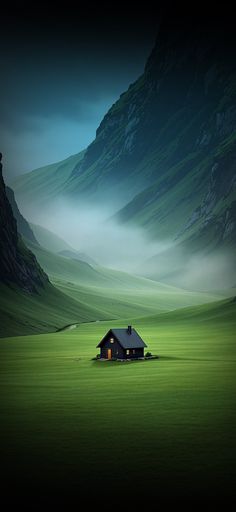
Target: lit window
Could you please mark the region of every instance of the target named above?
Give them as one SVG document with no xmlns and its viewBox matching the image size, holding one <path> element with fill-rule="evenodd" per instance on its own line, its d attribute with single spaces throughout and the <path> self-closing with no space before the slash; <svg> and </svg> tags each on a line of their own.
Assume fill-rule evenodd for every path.
<svg viewBox="0 0 236 512">
<path fill-rule="evenodd" d="M 114 338 L 110 338 L 110 343 L 114 343 Z"/>
<path fill-rule="evenodd" d="M 126 355 L 129 355 L 130 354 L 130 350 L 126 350 Z"/>
</svg>

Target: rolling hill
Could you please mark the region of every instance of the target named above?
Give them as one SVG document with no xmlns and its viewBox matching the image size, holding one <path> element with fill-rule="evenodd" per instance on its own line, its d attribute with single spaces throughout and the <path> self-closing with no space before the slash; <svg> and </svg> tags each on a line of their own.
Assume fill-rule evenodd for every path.
<svg viewBox="0 0 236 512">
<path fill-rule="evenodd" d="M 109 319 L 109 314 L 95 307 L 84 304 L 77 296 L 76 300 L 59 290 L 54 286 L 48 285 L 46 289 L 42 290 L 36 295 L 33 296 L 22 292 L 19 288 L 10 288 L 4 285 L 0 285 L 0 337 L 13 336 L 22 336 L 32 334 L 36 334 L 54 332 L 70 324 L 75 324 L 83 322 L 95 321 L 97 319 Z"/>
<path fill-rule="evenodd" d="M 217 330 L 217 324 L 224 324 L 228 326 L 227 329 L 231 326 L 235 325 L 236 301 L 236 296 L 232 296 L 223 300 L 219 300 L 205 304 L 196 306 L 183 308 L 180 310 L 176 310 L 148 317 L 144 319 L 137 319 L 132 321 L 136 324 L 143 323 L 153 325 L 153 324 L 157 325 L 166 324 L 167 321 L 173 324 L 180 323 L 184 325 L 193 322 L 196 324 L 201 324 L 205 327 L 209 324 L 214 325 Z"/>
<path fill-rule="evenodd" d="M 56 235 L 56 234 L 42 226 L 31 223 L 30 222 L 30 226 L 36 238 L 40 245 L 41 246 L 53 253 L 58 253 L 65 250 L 72 251 L 74 250 L 64 239 Z M 27 239 L 31 242 L 33 240 Z"/>
<path fill-rule="evenodd" d="M 187 291 L 182 289 L 137 276 L 118 271 L 97 266 L 93 267 L 87 263 L 82 261 L 67 258 L 51 253 L 36 245 L 29 244 L 29 246 L 36 256 L 41 265 L 45 268 L 55 286 L 74 299 L 81 301 L 86 305 L 94 308 L 103 312 L 103 317 L 106 313 L 110 315 L 110 318 L 126 318 L 132 316 L 141 316 L 162 311 L 166 311 L 189 305 L 194 305 L 211 301 L 217 298 L 217 294 L 194 292 Z"/>
</svg>

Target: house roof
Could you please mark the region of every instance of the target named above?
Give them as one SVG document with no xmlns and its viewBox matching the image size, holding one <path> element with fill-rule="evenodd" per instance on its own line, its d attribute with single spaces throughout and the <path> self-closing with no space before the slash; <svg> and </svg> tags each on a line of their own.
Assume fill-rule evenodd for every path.
<svg viewBox="0 0 236 512">
<path fill-rule="evenodd" d="M 110 329 L 101 341 L 97 346 L 97 348 L 101 346 L 103 342 L 109 333 L 112 333 L 117 340 L 124 349 L 129 349 L 142 348 L 147 346 L 134 328 L 132 328 L 131 334 L 129 334 L 127 328 L 119 328 L 117 329 Z"/>
</svg>

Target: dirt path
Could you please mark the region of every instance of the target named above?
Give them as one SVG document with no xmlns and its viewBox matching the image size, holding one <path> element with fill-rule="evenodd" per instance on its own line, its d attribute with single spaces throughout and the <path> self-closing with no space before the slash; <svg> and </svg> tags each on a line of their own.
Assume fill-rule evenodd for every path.
<svg viewBox="0 0 236 512">
<path fill-rule="evenodd" d="M 77 328 L 79 324 L 71 324 L 66 326 L 65 326 L 57 330 L 57 332 L 63 332 L 61 331 L 71 330 Z"/>
<path fill-rule="evenodd" d="M 57 330 L 57 332 L 67 331 L 68 330 L 72 330 L 76 328 L 80 325 L 84 323 L 97 323 L 101 321 L 99 320 L 93 320 L 89 322 L 84 322 L 72 324 L 67 325 Z"/>
</svg>

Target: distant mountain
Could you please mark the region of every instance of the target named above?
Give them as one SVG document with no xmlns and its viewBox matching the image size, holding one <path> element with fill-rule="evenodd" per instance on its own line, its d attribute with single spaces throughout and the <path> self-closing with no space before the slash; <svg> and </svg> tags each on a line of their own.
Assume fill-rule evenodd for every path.
<svg viewBox="0 0 236 512">
<path fill-rule="evenodd" d="M 48 230 L 42 226 L 37 225 L 30 223 L 32 230 L 41 246 L 49 251 L 67 258 L 79 260 L 87 263 L 91 265 L 98 265 L 91 257 L 84 253 L 78 251 L 68 244 L 65 240 L 54 233 L 52 231 Z M 35 242 L 32 240 L 33 244 Z"/>
<path fill-rule="evenodd" d="M 74 248 L 69 245 L 65 240 L 57 235 L 51 231 L 42 226 L 31 223 L 30 226 L 37 240 L 41 246 L 54 253 L 58 253 L 61 251 L 74 251 Z"/>
<path fill-rule="evenodd" d="M 99 126 L 95 140 L 82 155 L 74 157 L 70 164 L 70 172 L 60 178 L 45 169 L 20 177 L 14 185 L 18 197 L 21 202 L 35 202 L 35 207 L 40 202 L 49 200 L 51 186 L 55 191 L 59 179 L 58 197 L 61 193 L 80 204 L 81 199 L 100 204 L 106 202 L 114 211 L 119 210 L 115 217 L 120 223 L 141 226 L 152 239 L 173 241 L 197 248 L 208 246 L 209 250 L 221 246 L 234 246 L 236 241 L 236 84 L 235 43 L 234 32 L 226 19 L 214 20 L 214 13 L 209 17 L 204 16 L 187 19 L 175 10 L 169 12 L 161 25 L 155 46 L 147 62 L 144 73 L 120 98 L 110 109 Z M 66 161 L 61 163 L 62 167 L 67 165 Z"/>
<path fill-rule="evenodd" d="M 81 252 L 68 250 L 62 250 L 64 251 L 60 251 L 58 254 L 64 257 L 71 259 L 73 259 L 88 263 L 89 265 L 96 266 L 97 264 L 94 259 L 90 257 L 86 254 Z"/>
<path fill-rule="evenodd" d="M 17 231 L 17 224 L 13 214 L 12 208 L 9 202 L 6 194 L 6 190 L 2 175 L 2 165 L 0 162 L 0 208 L 1 212 L 0 223 L 0 259 L 1 263 L 0 268 L 0 283 L 12 286 L 16 286 L 28 293 L 36 293 L 47 285 L 49 281 L 47 276 L 39 265 L 35 257 L 31 251 L 27 249 Z"/>
</svg>

